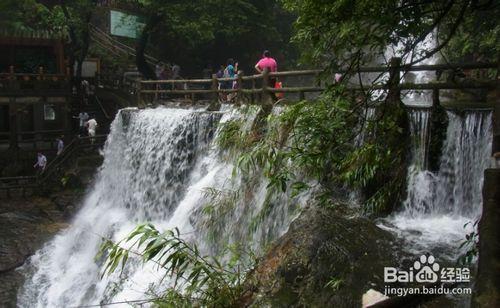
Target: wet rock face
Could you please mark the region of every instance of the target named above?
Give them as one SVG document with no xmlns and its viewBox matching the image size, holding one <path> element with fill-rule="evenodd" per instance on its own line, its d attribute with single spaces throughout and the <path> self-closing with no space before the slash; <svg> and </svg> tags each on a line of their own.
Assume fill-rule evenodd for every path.
<svg viewBox="0 0 500 308">
<path fill-rule="evenodd" d="M 372 221 L 362 218 L 346 218 L 331 210 L 312 206 L 303 212 L 299 218 L 293 222 L 288 231 L 261 261 L 250 276 L 249 283 L 249 292 L 244 300 L 245 304 L 254 306 L 269 305 L 274 307 L 299 306 L 354 307 L 360 307 L 362 294 L 371 288 L 383 290 L 383 266 L 398 266 L 394 251 L 395 241 L 392 235 L 376 226 Z"/>
<path fill-rule="evenodd" d="M 46 241 L 59 230 L 67 226 L 66 219 L 72 215 L 68 211 L 73 212 L 81 197 L 81 193 L 69 191 L 52 195 L 51 198 L 44 198 L 36 197 L 27 199 L 13 200 L 0 200 L 0 307 L 16 307 L 17 290 L 23 282 L 23 277 L 16 269 L 24 264 L 25 261 Z"/>
</svg>

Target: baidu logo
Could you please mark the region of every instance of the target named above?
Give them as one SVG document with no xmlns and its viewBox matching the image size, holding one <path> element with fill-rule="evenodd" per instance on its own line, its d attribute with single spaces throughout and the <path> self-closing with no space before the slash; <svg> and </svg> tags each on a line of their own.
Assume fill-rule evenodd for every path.
<svg viewBox="0 0 500 308">
<path fill-rule="evenodd" d="M 400 270 L 394 267 L 384 267 L 384 280 L 386 283 L 401 282 L 406 282 L 410 283 L 413 282 L 424 283 L 449 282 L 470 282 L 470 270 L 467 268 L 441 268 L 432 255 L 421 255 L 408 270 Z"/>
<path fill-rule="evenodd" d="M 438 263 L 435 262 L 435 258 L 432 255 L 428 257 L 426 255 L 422 255 L 418 260 L 414 262 L 413 268 L 416 272 L 415 277 L 415 281 L 422 283 L 434 283 L 438 281 L 439 275 L 439 271 L 440 267 Z"/>
</svg>

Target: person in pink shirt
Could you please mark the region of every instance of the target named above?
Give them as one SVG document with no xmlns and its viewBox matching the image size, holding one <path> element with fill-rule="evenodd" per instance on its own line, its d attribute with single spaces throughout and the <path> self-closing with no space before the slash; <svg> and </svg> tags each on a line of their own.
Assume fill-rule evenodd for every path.
<svg viewBox="0 0 500 308">
<path fill-rule="evenodd" d="M 271 57 L 269 50 L 265 50 L 263 54 L 263 58 L 259 60 L 255 66 L 255 70 L 256 69 L 258 73 L 262 73 L 266 69 L 270 72 L 276 72 L 277 70 L 277 63 L 275 59 Z M 274 88 L 275 88 L 277 82 L 276 78 L 269 78 L 269 87 Z M 273 92 L 274 101 L 278 100 L 277 99 Z"/>
<path fill-rule="evenodd" d="M 277 70 L 277 63 L 275 59 L 270 56 L 270 52 L 266 49 L 263 54 L 263 58 L 259 60 L 255 66 L 255 68 L 257 72 L 262 73 L 266 68 L 271 72 L 276 72 Z"/>
</svg>

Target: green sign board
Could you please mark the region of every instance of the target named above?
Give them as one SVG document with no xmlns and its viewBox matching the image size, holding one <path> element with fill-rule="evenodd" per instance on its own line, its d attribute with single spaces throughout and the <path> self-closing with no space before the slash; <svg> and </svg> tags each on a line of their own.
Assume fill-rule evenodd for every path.
<svg viewBox="0 0 500 308">
<path fill-rule="evenodd" d="M 134 15 L 130 15 L 122 12 L 111 10 L 110 13 L 110 33 L 113 35 L 132 38 L 137 38 L 140 32 L 145 25 L 142 19 L 138 16 Z"/>
</svg>

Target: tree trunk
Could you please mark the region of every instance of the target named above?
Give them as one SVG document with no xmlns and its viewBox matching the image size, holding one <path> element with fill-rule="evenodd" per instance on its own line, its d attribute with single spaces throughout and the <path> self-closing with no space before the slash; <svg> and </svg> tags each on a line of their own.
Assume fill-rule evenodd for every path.
<svg viewBox="0 0 500 308">
<path fill-rule="evenodd" d="M 153 15 L 148 21 L 142 31 L 137 43 L 136 50 L 136 65 L 140 73 L 147 79 L 156 79 L 155 71 L 147 62 L 145 56 L 145 52 L 150 35 L 153 29 L 160 23 L 161 19 L 161 15 Z"/>
<path fill-rule="evenodd" d="M 66 2 L 61 0 L 60 3 L 63 13 L 67 21 L 68 25 L 69 35 L 71 40 L 70 53 L 70 61 L 71 65 L 78 64 L 75 72 L 73 82 L 79 90 L 80 87 L 82 71 L 83 62 L 88 52 L 89 47 L 90 43 L 90 35 L 88 27 L 88 23 L 90 22 L 92 15 L 92 10 L 89 10 L 84 16 L 80 15 L 85 26 L 85 28 L 79 29 L 73 25 L 72 20 L 80 18 L 77 16 L 71 16 L 71 15 L 66 5 Z M 92 1 L 93 6 L 92 7 L 96 5 L 97 1 Z M 80 34 L 81 39 L 80 41 L 78 33 Z"/>
</svg>

